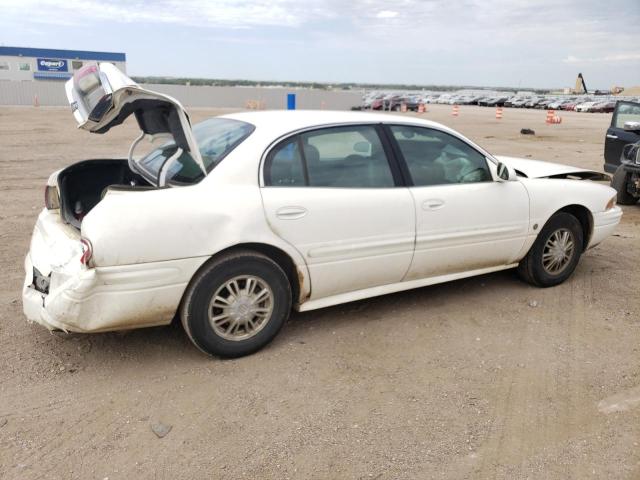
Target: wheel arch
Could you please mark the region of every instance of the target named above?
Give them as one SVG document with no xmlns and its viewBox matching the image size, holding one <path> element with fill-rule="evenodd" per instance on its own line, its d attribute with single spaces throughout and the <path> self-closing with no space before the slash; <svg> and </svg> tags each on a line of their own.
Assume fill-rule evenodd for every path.
<svg viewBox="0 0 640 480">
<path fill-rule="evenodd" d="M 581 223 L 583 234 L 583 251 L 587 250 L 593 231 L 593 224 L 594 226 L 593 216 L 590 210 L 585 206 L 577 204 L 571 204 L 560 209 L 553 213 L 549 218 L 558 213 L 562 212 L 567 213 L 575 217 Z"/>
<path fill-rule="evenodd" d="M 308 280 L 308 275 L 298 266 L 290 255 L 280 248 L 270 244 L 262 243 L 251 243 L 249 242 L 236 244 L 225 248 L 217 252 L 204 262 L 193 274 L 183 294 L 178 311 L 179 312 L 182 304 L 189 291 L 191 290 L 194 281 L 199 277 L 201 272 L 208 267 L 211 263 L 236 252 L 250 251 L 262 254 L 274 261 L 279 266 L 283 269 L 289 281 L 292 291 L 292 297 L 294 300 L 294 304 L 304 302 L 310 293 L 310 285 L 305 284 Z"/>
</svg>

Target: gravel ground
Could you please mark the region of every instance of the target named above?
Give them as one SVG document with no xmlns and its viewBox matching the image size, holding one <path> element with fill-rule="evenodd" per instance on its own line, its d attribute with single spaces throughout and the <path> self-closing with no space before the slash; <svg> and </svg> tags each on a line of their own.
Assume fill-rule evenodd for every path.
<svg viewBox="0 0 640 480">
<path fill-rule="evenodd" d="M 94 335 L 55 335 L 24 320 L 20 297 L 24 258 L 37 212 L 42 208 L 44 183 L 50 172 L 81 159 L 104 156 L 124 156 L 136 131 L 131 121 L 102 137 L 77 130 L 67 108 L 0 107 L 0 265 L 0 478 L 120 479 L 285 478 L 468 479 L 640 479 L 640 205 L 627 208 L 617 234 L 586 254 L 571 279 L 558 287 L 541 290 L 523 284 L 511 270 L 291 316 L 291 321 L 269 347 L 251 357 L 230 361 L 208 358 L 193 348 L 179 326 Z M 461 107 L 459 118 L 450 116 L 451 106 L 431 106 L 425 116 L 453 127 L 496 154 L 532 157 L 601 170 L 604 134 L 611 115 L 563 113 L 562 125 L 545 126 L 545 111 L 505 109 L 503 121 L 495 121 L 493 108 Z M 222 111 L 192 109 L 192 118 L 197 121 Z M 519 135 L 522 127 L 534 128 L 535 137 Z"/>
</svg>

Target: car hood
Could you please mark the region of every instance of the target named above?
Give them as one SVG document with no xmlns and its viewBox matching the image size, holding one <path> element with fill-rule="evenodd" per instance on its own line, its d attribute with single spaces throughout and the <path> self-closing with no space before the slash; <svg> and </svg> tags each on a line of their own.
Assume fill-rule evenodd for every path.
<svg viewBox="0 0 640 480">
<path fill-rule="evenodd" d="M 190 154 L 206 175 L 206 170 L 186 112 L 180 102 L 169 96 L 143 88 L 123 73 L 112 63 L 89 64 L 77 72 L 65 85 L 66 94 L 79 128 L 95 133 L 104 134 L 112 128 L 122 123 L 133 114 L 143 135 L 155 136 L 171 135 L 177 146 Z"/>
<path fill-rule="evenodd" d="M 609 176 L 603 173 L 591 170 L 560 164 L 538 160 L 504 156 L 496 156 L 495 158 L 509 166 L 515 169 L 518 175 L 530 178 L 569 178 L 589 180 L 609 181 Z"/>
</svg>

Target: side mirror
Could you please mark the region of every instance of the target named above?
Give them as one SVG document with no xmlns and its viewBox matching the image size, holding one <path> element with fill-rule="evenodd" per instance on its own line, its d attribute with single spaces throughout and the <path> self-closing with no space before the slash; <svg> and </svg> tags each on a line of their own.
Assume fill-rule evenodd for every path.
<svg viewBox="0 0 640 480">
<path fill-rule="evenodd" d="M 517 176 L 515 170 L 504 163 L 500 162 L 497 167 L 497 171 L 498 181 L 504 182 L 507 181 L 515 181 Z"/>
<path fill-rule="evenodd" d="M 636 164 L 640 164 L 640 142 L 635 144 L 628 144 L 623 147 L 622 155 L 622 159 L 631 162 L 635 162 Z"/>
<path fill-rule="evenodd" d="M 640 131 L 640 122 L 638 121 L 628 121 L 624 123 L 623 128 L 626 131 Z"/>
</svg>

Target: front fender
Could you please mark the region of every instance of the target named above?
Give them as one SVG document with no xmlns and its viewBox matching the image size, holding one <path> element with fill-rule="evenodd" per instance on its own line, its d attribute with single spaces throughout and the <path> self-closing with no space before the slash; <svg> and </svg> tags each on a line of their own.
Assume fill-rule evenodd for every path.
<svg viewBox="0 0 640 480">
<path fill-rule="evenodd" d="M 528 251 L 538 234 L 553 214 L 568 207 L 584 207 L 589 213 L 591 220 L 590 224 L 592 228 L 596 225 L 595 219 L 600 218 L 605 211 L 609 201 L 616 195 L 616 191 L 611 187 L 590 181 L 580 180 L 556 179 L 543 178 L 533 179 L 522 178 L 520 180 L 528 191 L 530 199 L 530 214 L 528 242 L 525 246 L 523 256 Z M 593 238 L 588 246 L 593 246 Z M 588 232 L 590 237 L 593 232 Z"/>
</svg>

